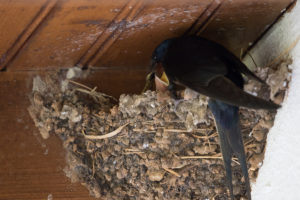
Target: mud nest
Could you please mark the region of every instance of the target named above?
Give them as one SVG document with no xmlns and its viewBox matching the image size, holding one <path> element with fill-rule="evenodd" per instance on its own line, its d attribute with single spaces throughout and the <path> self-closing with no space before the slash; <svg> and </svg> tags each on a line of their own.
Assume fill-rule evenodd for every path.
<svg viewBox="0 0 300 200">
<path fill-rule="evenodd" d="M 206 97 L 197 95 L 195 98 L 182 102 L 175 106 L 173 100 L 161 94 L 151 91 L 138 95 L 121 95 L 119 100 L 73 81 L 64 78 L 64 73 L 46 76 L 43 80 L 39 77 L 34 78 L 29 112 L 44 139 L 48 138 L 50 134 L 60 136 L 67 153 L 67 161 L 68 165 L 65 169 L 66 175 L 74 181 L 79 181 L 89 189 L 91 195 L 111 200 L 132 199 L 227 199 L 227 189 L 225 181 L 225 173 L 217 134 L 212 115 L 207 107 Z M 264 151 L 267 134 L 273 123 L 275 114 L 267 111 L 241 108 L 240 112 L 241 126 L 251 181 L 255 181 L 259 169 L 263 163 Z M 267 69 L 259 69 L 258 73 L 271 87 L 263 87 L 258 83 L 250 81 L 245 85 L 245 89 L 252 94 L 269 98 L 280 104 L 283 100 L 290 78 L 289 62 L 287 61 Z M 233 157 L 233 174 L 234 194 L 241 199 L 246 199 L 244 182 L 237 159 Z"/>
</svg>

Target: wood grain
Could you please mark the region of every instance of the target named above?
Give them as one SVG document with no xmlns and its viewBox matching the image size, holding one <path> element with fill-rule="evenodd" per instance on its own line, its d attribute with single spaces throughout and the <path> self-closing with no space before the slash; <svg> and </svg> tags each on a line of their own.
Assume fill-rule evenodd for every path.
<svg viewBox="0 0 300 200">
<path fill-rule="evenodd" d="M 222 44 L 238 56 L 242 48 L 247 49 L 274 21 L 293 0 L 255 0 L 251 1 L 247 0 L 226 1 L 212 0 L 199 1 L 193 0 L 176 1 L 172 0 L 115 0 L 111 1 L 101 0 L 46 0 L 40 1 L 28 0 L 32 3 L 13 0 L 2 0 L 0 6 L 0 26 L 1 30 L 0 37 L 0 64 L 7 66 L 9 70 L 47 70 L 71 67 L 75 65 L 102 67 L 122 67 L 134 69 L 145 69 L 149 64 L 152 51 L 162 40 L 172 37 L 179 36 L 186 32 L 197 19 L 201 18 L 196 26 L 201 28 L 201 35 Z M 41 15 L 37 17 L 43 8 L 47 8 Z"/>
</svg>

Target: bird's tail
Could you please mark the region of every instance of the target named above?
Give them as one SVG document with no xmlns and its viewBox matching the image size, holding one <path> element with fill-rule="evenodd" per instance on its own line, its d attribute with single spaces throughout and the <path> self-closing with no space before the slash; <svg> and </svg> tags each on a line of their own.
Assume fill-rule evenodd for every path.
<svg viewBox="0 0 300 200">
<path fill-rule="evenodd" d="M 231 160 L 234 153 L 237 156 L 241 166 L 243 177 L 244 175 L 247 191 L 248 199 L 251 200 L 251 196 L 250 191 L 251 191 L 248 173 L 244 149 L 241 132 L 240 130 L 239 111 L 238 107 L 227 104 L 220 101 L 209 99 L 209 106 L 214 116 L 215 121 L 219 135 L 221 148 L 223 157 L 226 174 L 227 179 L 231 198 L 233 200 L 232 172 L 231 165 Z"/>
</svg>

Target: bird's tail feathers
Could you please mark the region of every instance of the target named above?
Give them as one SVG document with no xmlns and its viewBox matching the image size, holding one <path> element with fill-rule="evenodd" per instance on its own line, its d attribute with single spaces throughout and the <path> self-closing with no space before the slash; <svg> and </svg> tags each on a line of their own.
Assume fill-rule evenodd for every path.
<svg viewBox="0 0 300 200">
<path fill-rule="evenodd" d="M 230 193 L 231 199 L 233 199 L 232 173 L 231 167 L 231 163 L 232 155 L 234 154 L 237 156 L 241 166 L 243 177 L 244 175 L 247 192 L 248 199 L 251 200 L 251 196 L 250 191 L 251 191 L 249 178 L 248 173 L 245 153 L 240 128 L 239 111 L 238 107 L 227 104 L 217 100 L 209 99 L 209 106 L 214 116 L 215 121 L 220 139 L 220 143 L 224 162 L 226 174 L 227 179 Z"/>
</svg>

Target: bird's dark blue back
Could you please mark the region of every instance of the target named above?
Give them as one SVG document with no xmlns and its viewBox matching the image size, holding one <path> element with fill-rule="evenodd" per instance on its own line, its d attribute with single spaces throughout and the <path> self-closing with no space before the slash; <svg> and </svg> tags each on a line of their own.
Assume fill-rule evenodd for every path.
<svg viewBox="0 0 300 200">
<path fill-rule="evenodd" d="M 238 85 L 240 86 L 242 85 L 240 73 L 235 62 L 236 57 L 223 47 L 211 41 L 198 37 L 189 36 L 191 37 L 177 38 L 173 39 L 169 46 L 168 50 L 163 61 L 163 65 L 167 74 L 176 78 L 180 77 L 180 81 L 187 84 L 191 83 L 199 85 L 207 85 L 209 81 L 218 76 L 226 76 Z"/>
</svg>

